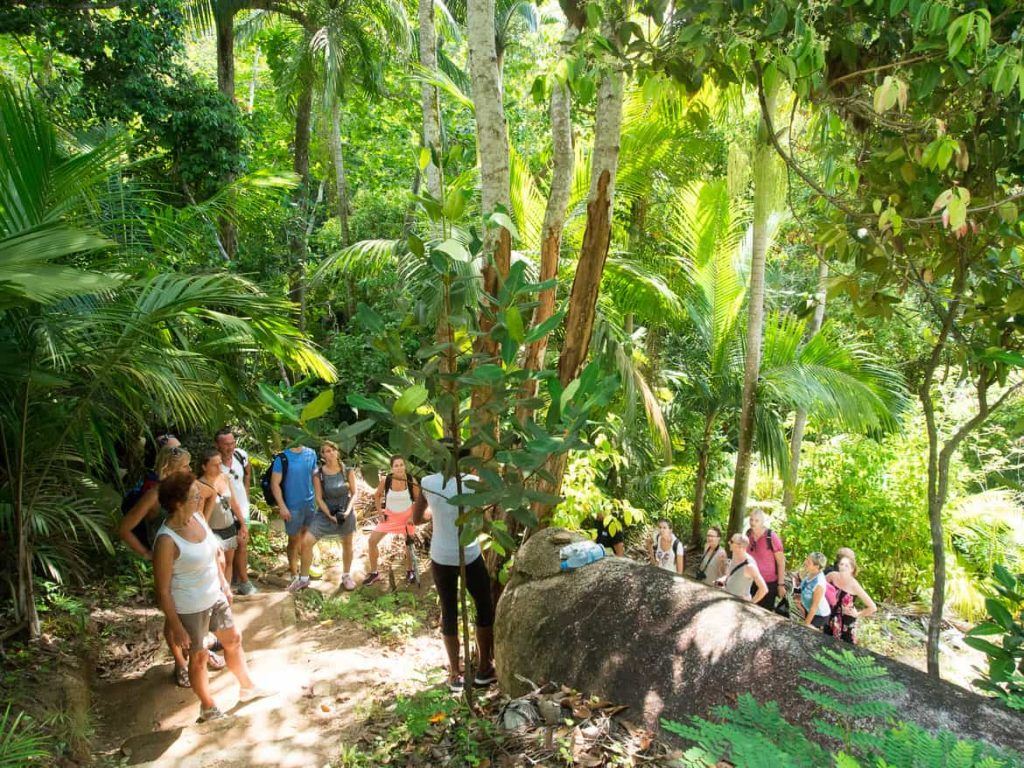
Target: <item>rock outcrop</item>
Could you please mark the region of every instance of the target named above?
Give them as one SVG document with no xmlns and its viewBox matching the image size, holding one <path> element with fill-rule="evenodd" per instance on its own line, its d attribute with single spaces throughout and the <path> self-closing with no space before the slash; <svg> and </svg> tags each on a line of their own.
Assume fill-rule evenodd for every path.
<svg viewBox="0 0 1024 768">
<path fill-rule="evenodd" d="M 824 648 L 850 647 L 712 588 L 635 561 L 611 556 L 574 572 L 559 572 L 558 549 L 581 536 L 552 528 L 535 534 L 517 554 L 515 569 L 497 607 L 495 635 L 498 676 L 505 691 L 515 696 L 529 689 L 522 677 L 534 682 L 555 681 L 631 706 L 633 717 L 655 728 L 661 717 L 684 721 L 693 715 L 707 716 L 713 706 L 734 704 L 739 693 L 750 692 L 760 701 L 774 700 L 790 722 L 808 722 L 814 708 L 796 694 L 799 670 L 816 666 L 813 657 Z M 991 701 L 884 657 L 874 656 L 907 691 L 896 703 L 903 718 L 932 730 L 943 729 L 1024 753 L 1024 719 Z"/>
</svg>

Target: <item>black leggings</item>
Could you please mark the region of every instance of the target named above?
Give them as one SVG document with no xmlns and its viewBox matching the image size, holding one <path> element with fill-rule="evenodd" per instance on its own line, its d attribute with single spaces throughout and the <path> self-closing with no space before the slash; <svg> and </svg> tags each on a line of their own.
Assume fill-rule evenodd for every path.
<svg viewBox="0 0 1024 768">
<path fill-rule="evenodd" d="M 441 611 L 441 626 L 442 636 L 458 636 L 458 592 L 459 566 L 441 565 L 431 560 L 432 575 L 439 596 Z M 474 602 L 476 610 L 476 626 L 485 628 L 493 625 L 494 616 L 491 596 L 490 577 L 481 555 L 466 565 L 466 587 Z"/>
</svg>

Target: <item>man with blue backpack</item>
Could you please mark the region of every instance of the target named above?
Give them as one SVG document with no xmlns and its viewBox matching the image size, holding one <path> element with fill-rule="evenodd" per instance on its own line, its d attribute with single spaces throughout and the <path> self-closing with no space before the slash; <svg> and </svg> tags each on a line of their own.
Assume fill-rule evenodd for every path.
<svg viewBox="0 0 1024 768">
<path fill-rule="evenodd" d="M 297 443 L 286 450 L 276 455 L 270 468 L 269 477 L 269 491 L 272 498 L 267 501 L 276 507 L 284 523 L 288 539 L 287 550 L 289 569 L 292 579 L 289 591 L 301 590 L 308 586 L 310 577 L 299 575 L 301 542 L 316 513 L 314 484 L 313 479 L 317 469 L 317 455 L 313 449 Z"/>
</svg>

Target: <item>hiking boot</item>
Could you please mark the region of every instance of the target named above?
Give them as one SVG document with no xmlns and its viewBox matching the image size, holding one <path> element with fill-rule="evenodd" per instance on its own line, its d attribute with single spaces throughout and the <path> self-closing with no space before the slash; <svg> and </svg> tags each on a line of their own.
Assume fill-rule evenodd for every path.
<svg viewBox="0 0 1024 768">
<path fill-rule="evenodd" d="M 295 592 L 303 590 L 309 587 L 310 579 L 309 577 L 300 577 L 295 578 L 287 588 L 287 592 Z"/>
<path fill-rule="evenodd" d="M 251 581 L 239 582 L 239 583 L 235 591 L 239 596 L 249 596 L 258 593 L 258 589 Z"/>
<path fill-rule="evenodd" d="M 346 591 L 351 591 L 356 588 L 356 584 L 354 580 L 350 574 L 344 574 L 342 581 L 342 585 Z"/>
<path fill-rule="evenodd" d="M 203 723 L 223 719 L 227 717 L 215 704 L 214 706 L 207 708 L 201 707 L 200 715 L 196 723 Z"/>
<path fill-rule="evenodd" d="M 461 694 L 464 690 L 464 680 L 461 675 L 454 680 L 449 680 L 448 683 L 449 690 L 454 694 Z"/>
<path fill-rule="evenodd" d="M 368 586 L 373 584 L 382 579 L 379 572 L 375 571 L 367 575 L 363 582 L 363 586 Z"/>
</svg>

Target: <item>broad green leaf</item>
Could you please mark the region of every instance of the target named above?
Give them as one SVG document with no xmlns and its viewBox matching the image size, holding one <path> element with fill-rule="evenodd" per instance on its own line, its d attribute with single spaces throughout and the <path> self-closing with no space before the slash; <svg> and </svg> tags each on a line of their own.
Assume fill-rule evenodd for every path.
<svg viewBox="0 0 1024 768">
<path fill-rule="evenodd" d="M 539 340 L 547 335 L 560 325 L 565 315 L 564 309 L 556 313 L 538 325 L 531 328 L 525 336 L 525 343 L 532 343 Z"/>
<path fill-rule="evenodd" d="M 393 413 L 397 416 L 405 416 L 410 415 L 426 401 L 428 396 L 428 391 L 424 385 L 417 383 L 406 389 L 395 402 L 392 408 Z"/>
<path fill-rule="evenodd" d="M 1014 629 L 1014 619 L 1010 612 L 1002 602 L 995 598 L 991 597 L 985 599 L 985 605 L 989 615 L 1005 630 L 1009 632 Z"/>
<path fill-rule="evenodd" d="M 346 398 L 347 403 L 354 408 L 360 411 L 370 411 L 385 414 L 390 414 L 389 409 L 382 403 L 374 399 L 355 394 L 349 394 Z"/>
<path fill-rule="evenodd" d="M 421 173 L 427 168 L 431 161 L 431 155 L 430 150 L 427 146 L 420 147 L 418 162 L 419 169 Z"/>
<path fill-rule="evenodd" d="M 508 214 L 500 211 L 494 211 L 488 218 L 488 226 L 499 226 L 508 230 L 513 238 L 519 237 L 517 228 Z"/>
<path fill-rule="evenodd" d="M 770 22 L 765 30 L 765 36 L 773 36 L 784 30 L 788 21 L 788 11 L 783 3 L 778 4 Z"/>
<path fill-rule="evenodd" d="M 566 386 L 560 397 L 560 410 L 564 412 L 568 404 L 579 389 L 581 384 L 580 378 L 575 379 Z"/>
<path fill-rule="evenodd" d="M 457 240 L 449 238 L 433 248 L 433 250 L 446 254 L 454 260 L 462 262 L 468 262 L 473 259 L 465 245 Z"/>
<path fill-rule="evenodd" d="M 524 326 L 521 314 L 518 308 L 514 306 L 510 306 L 504 312 L 505 324 L 511 338 L 517 345 L 524 341 Z"/>
<path fill-rule="evenodd" d="M 984 653 L 988 656 L 998 659 L 1008 659 L 1012 658 L 1009 653 L 1002 648 L 980 638 L 971 636 L 964 636 L 964 642 L 971 647 Z"/>
<path fill-rule="evenodd" d="M 973 23 L 974 14 L 970 13 L 959 17 L 948 27 L 946 36 L 947 40 L 948 56 L 949 59 L 954 59 L 962 49 L 966 41 Z"/>
<path fill-rule="evenodd" d="M 300 417 L 298 409 L 290 403 L 285 400 L 282 396 L 267 385 L 261 382 L 258 386 L 259 393 L 263 400 L 273 408 L 278 414 L 292 422 L 298 422 Z"/>
<path fill-rule="evenodd" d="M 958 230 L 966 223 L 967 211 L 967 206 L 960 197 L 954 197 L 949 203 L 946 209 L 948 213 L 948 227 L 953 230 Z"/>
<path fill-rule="evenodd" d="M 332 389 L 327 389 L 322 392 L 302 409 L 300 416 L 301 422 L 305 423 L 321 417 L 332 407 L 334 399 L 334 393 Z"/>
</svg>

